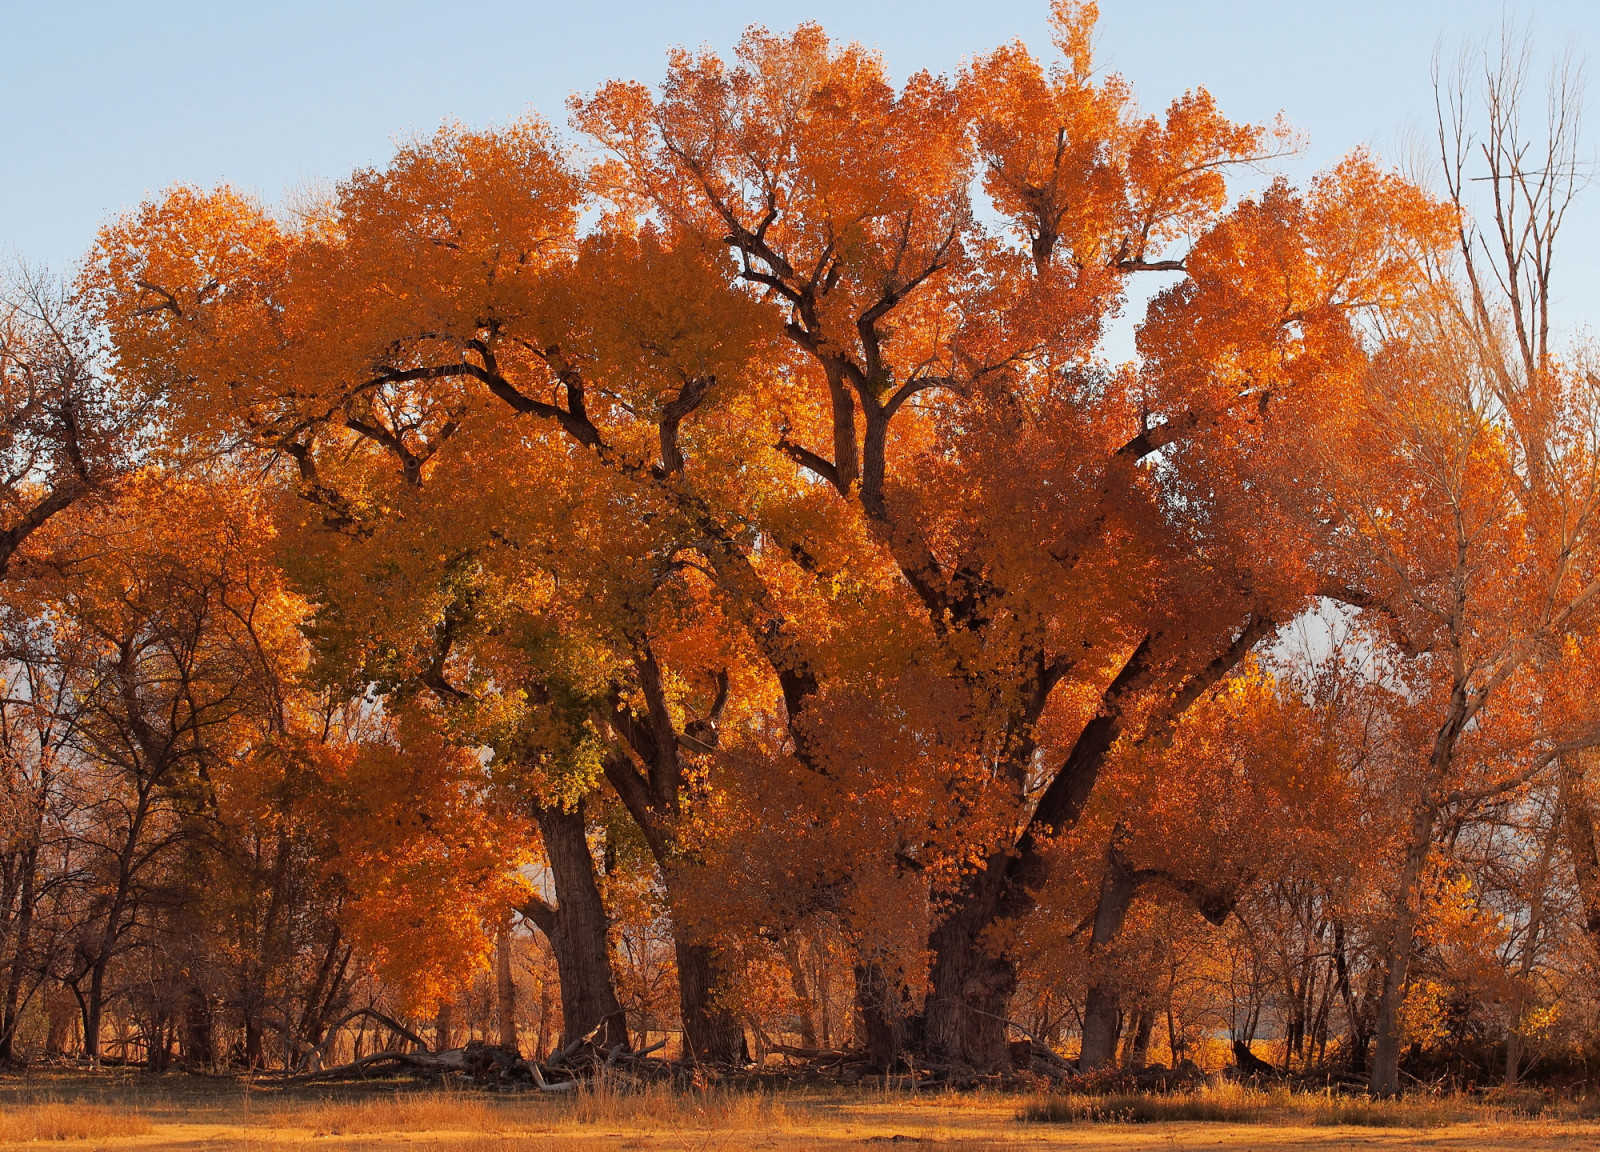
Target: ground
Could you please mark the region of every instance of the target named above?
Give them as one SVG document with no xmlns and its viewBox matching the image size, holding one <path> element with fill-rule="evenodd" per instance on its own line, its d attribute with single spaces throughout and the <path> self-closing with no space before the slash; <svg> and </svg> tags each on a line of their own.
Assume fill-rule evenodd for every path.
<svg viewBox="0 0 1600 1152">
<path fill-rule="evenodd" d="M 171 1149 L 237 1152 L 283 1148 L 364 1150 L 401 1148 L 431 1152 L 657 1152 L 870 1152 L 888 1144 L 936 1152 L 1020 1152 L 1130 1150 L 1427 1149 L 1445 1152 L 1498 1148 L 1530 1152 L 1600 1148 L 1600 1124 L 1566 1107 L 1535 1119 L 1468 1102 L 1421 1102 L 1378 1114 L 1361 1114 L 1364 1126 L 1333 1125 L 1334 1116 L 1315 1103 L 1307 1109 L 1260 1095 L 1218 1097 L 1233 1113 L 1258 1115 L 1259 1123 L 1080 1121 L 1038 1123 L 1019 1118 L 1040 1098 L 993 1095 L 911 1095 L 871 1090 L 769 1095 L 734 1093 L 600 1092 L 579 1097 L 507 1096 L 376 1086 L 339 1090 L 280 1090 L 184 1077 L 56 1075 L 0 1077 L 0 1149 Z"/>
</svg>

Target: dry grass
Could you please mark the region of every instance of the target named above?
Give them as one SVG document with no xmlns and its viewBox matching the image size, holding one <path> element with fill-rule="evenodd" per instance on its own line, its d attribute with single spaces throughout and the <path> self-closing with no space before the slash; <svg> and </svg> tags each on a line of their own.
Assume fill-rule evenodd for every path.
<svg viewBox="0 0 1600 1152">
<path fill-rule="evenodd" d="M 697 1130 L 780 1130 L 788 1127 L 788 1116 L 781 1101 L 771 1093 L 719 1090 L 683 1093 L 655 1085 L 631 1091 L 614 1084 L 604 1083 L 569 1096 L 547 1098 L 530 1095 L 503 1097 L 467 1091 L 424 1091 L 323 1099 L 290 1098 L 256 1106 L 246 1124 L 253 1127 L 308 1128 L 317 1136 L 401 1132 L 471 1132 L 495 1134 L 535 1134 L 607 1126 L 641 1132 Z"/>
<path fill-rule="evenodd" d="M 1343 1126 L 1420 1129 L 1438 1128 L 1454 1122 L 1507 1118 L 1500 1110 L 1457 1101 L 1453 1106 L 1433 1099 L 1378 1100 L 1322 1093 L 1292 1093 L 1283 1089 L 1267 1091 L 1234 1084 L 1221 1084 L 1187 1092 L 1148 1095 L 1126 1094 L 1103 1096 L 1057 1095 L 1030 1103 L 1019 1113 L 1019 1120 L 1047 1123 L 1131 1123 L 1198 1122 L 1259 1125 L 1324 1127 Z"/>
<path fill-rule="evenodd" d="M 1530 1152 L 1592 1145 L 1599 1130 L 1572 1106 L 1537 1120 L 1513 1117 L 1511 1102 L 1413 1101 L 1384 1104 L 1335 1097 L 1301 1096 L 1222 1086 L 1184 1095 L 1153 1097 L 1023 1097 L 981 1093 L 953 1095 L 866 1090 L 765 1093 L 718 1090 L 684 1093 L 610 1085 L 571 1096 L 497 1095 L 382 1085 L 288 1092 L 193 1081 L 182 1077 L 75 1076 L 31 1084 L 0 1078 L 0 1149 L 192 1150 L 196 1152 L 258 1152 L 282 1148 L 371 1152 L 402 1147 L 414 1152 L 885 1152 L 1109 1152 L 1113 1149 L 1347 1149 L 1354 1141 L 1366 1148 L 1473 1152 L 1484 1147 L 1511 1146 Z"/>
<path fill-rule="evenodd" d="M 155 1130 L 149 1119 L 134 1110 L 108 1107 L 79 1101 L 71 1103 L 58 1100 L 43 1100 L 18 1107 L 0 1108 L 0 1143 L 82 1141 L 147 1135 Z"/>
</svg>

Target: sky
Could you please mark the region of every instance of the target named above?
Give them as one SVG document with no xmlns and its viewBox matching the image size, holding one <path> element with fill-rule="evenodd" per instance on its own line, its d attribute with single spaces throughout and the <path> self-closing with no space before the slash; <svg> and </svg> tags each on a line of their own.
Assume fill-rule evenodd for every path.
<svg viewBox="0 0 1600 1152">
<path fill-rule="evenodd" d="M 880 50 L 896 79 L 922 68 L 952 73 L 965 57 L 1018 37 L 1048 55 L 1048 0 L 657 0 L 472 0 L 254 0 L 100 2 L 0 0 L 0 255 L 65 272 L 88 249 L 100 224 L 174 184 L 232 184 L 270 202 L 385 160 L 396 141 L 430 132 L 446 119 L 482 126 L 531 110 L 564 124 L 566 98 L 616 76 L 656 82 L 670 45 L 728 50 L 752 22 L 779 31 L 815 19 L 834 36 Z M 1096 64 L 1131 80 L 1143 108 L 1157 111 L 1188 88 L 1204 85 L 1233 119 L 1265 122 L 1281 112 L 1308 138 L 1306 152 L 1281 166 L 1298 181 L 1360 144 L 1398 161 L 1432 123 L 1431 61 L 1438 46 L 1452 59 L 1464 38 L 1494 38 L 1505 20 L 1530 28 L 1539 66 L 1569 50 L 1600 65 L 1600 0 L 1342 0 L 1338 3 L 1258 0 L 1102 0 Z M 1600 313 L 1600 186 L 1574 216 L 1558 278 L 1558 317 L 1571 328 Z"/>
</svg>

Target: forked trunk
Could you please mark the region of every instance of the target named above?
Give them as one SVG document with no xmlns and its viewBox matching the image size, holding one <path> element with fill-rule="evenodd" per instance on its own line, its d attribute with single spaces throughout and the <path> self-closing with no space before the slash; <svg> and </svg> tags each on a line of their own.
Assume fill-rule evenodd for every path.
<svg viewBox="0 0 1600 1152">
<path fill-rule="evenodd" d="M 1142 1070 L 1146 1065 L 1155 1022 L 1155 1010 L 1153 1006 L 1147 1005 L 1140 1009 L 1131 1042 L 1126 1049 L 1123 1060 L 1124 1067 L 1133 1071 Z"/>
<path fill-rule="evenodd" d="M 597 883 L 593 858 L 589 849 L 582 801 L 570 811 L 552 807 L 535 809 L 557 897 L 555 907 L 537 900 L 524 907 L 524 914 L 545 933 L 556 960 L 561 994 L 564 1045 L 594 1032 L 594 1043 L 606 1048 L 629 1043 L 610 960 L 607 916 Z"/>
<path fill-rule="evenodd" d="M 931 970 L 929 995 L 924 1015 L 924 1042 L 933 1058 L 987 1070 L 1003 1069 L 1010 1061 L 1005 1027 L 1017 980 L 1015 958 L 993 949 L 984 937 L 992 926 L 1024 917 L 1036 907 L 1038 893 L 1049 880 L 1050 866 L 1046 848 L 1055 833 L 1075 825 L 1121 730 L 1123 709 L 1149 684 L 1154 669 L 1151 637 L 1144 638 L 1102 695 L 1099 712 L 1081 730 L 1065 762 L 1042 794 L 1030 822 L 1016 843 L 991 855 L 982 868 L 968 876 L 951 901 L 949 914 L 930 933 Z M 1247 653 L 1254 636 L 1248 628 L 1227 660 L 1219 659 L 1207 674 L 1213 681 Z"/>
<path fill-rule="evenodd" d="M 785 935 L 782 944 L 782 950 L 790 975 L 791 988 L 796 998 L 799 1034 L 802 1047 L 815 1048 L 817 1042 L 815 1005 L 805 974 L 802 939 L 795 935 Z"/>
</svg>

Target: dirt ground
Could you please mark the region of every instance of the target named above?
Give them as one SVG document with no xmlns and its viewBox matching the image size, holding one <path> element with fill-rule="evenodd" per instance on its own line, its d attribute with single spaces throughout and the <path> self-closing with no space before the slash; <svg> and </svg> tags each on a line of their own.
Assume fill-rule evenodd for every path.
<svg viewBox="0 0 1600 1152">
<path fill-rule="evenodd" d="M 582 1098 L 397 1090 L 393 1087 L 287 1092 L 181 1078 L 55 1076 L 0 1078 L 0 1149 L 172 1149 L 238 1152 L 283 1148 L 366 1150 L 624 1152 L 874 1152 L 891 1147 L 941 1152 L 1153 1150 L 1388 1149 L 1470 1150 L 1511 1148 L 1519 1152 L 1600 1149 L 1600 1122 L 1558 1117 L 1519 1120 L 1462 1104 L 1445 1119 L 1435 1111 L 1427 1127 L 1298 1126 L 1291 1123 L 1034 1123 L 1018 1119 L 1029 1098 L 991 1095 L 921 1096 L 877 1092 L 771 1095 L 710 1093 L 673 1096 L 662 1092 L 585 1094 Z"/>
</svg>

